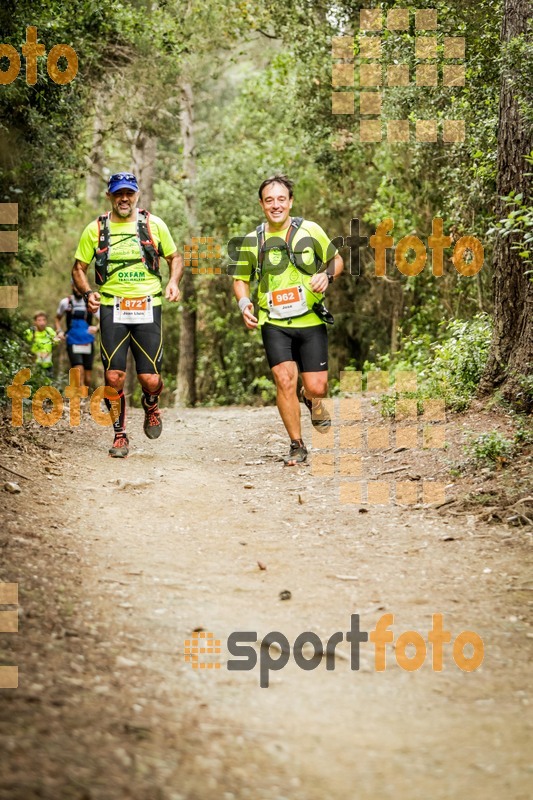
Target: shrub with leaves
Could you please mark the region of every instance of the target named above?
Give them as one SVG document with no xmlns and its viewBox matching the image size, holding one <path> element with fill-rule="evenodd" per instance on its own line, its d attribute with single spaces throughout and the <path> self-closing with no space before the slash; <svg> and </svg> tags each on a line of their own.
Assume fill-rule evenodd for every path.
<svg viewBox="0 0 533 800">
<path fill-rule="evenodd" d="M 393 360 L 388 355 L 377 358 L 377 366 L 382 369 L 389 369 L 393 375 L 396 371 L 414 370 L 417 374 L 417 391 L 386 396 L 382 397 L 382 415 L 387 416 L 394 416 L 394 401 L 401 397 L 422 399 L 438 397 L 444 398 L 447 408 L 454 410 L 462 410 L 467 408 L 477 388 L 487 360 L 491 337 L 491 320 L 487 314 L 479 314 L 469 321 L 455 320 L 443 324 L 443 339 L 432 344 L 426 339 L 418 341 L 417 346 L 406 348 Z M 373 366 L 366 362 L 365 371 Z"/>
<path fill-rule="evenodd" d="M 512 458 L 515 452 L 515 444 L 513 440 L 508 439 L 501 434 L 495 431 L 487 433 L 483 433 L 466 445 L 465 450 L 468 455 L 476 466 L 490 463 L 502 466 Z"/>
</svg>

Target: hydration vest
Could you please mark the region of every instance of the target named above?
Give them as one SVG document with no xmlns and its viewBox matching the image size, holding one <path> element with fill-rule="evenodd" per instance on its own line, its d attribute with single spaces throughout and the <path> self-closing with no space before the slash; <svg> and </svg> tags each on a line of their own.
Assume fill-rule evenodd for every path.
<svg viewBox="0 0 533 800">
<path fill-rule="evenodd" d="M 71 328 L 72 320 L 84 320 L 89 326 L 93 315 L 88 310 L 86 303 L 83 297 L 78 298 L 74 295 L 70 295 L 68 298 L 68 306 L 66 312 L 66 318 L 67 330 Z"/>
<path fill-rule="evenodd" d="M 98 243 L 95 252 L 95 277 L 97 285 L 103 285 L 111 275 L 127 266 L 138 263 L 139 259 L 131 259 L 113 262 L 113 268 L 109 271 L 110 254 L 112 248 L 110 238 L 110 218 L 111 212 L 98 216 Z M 159 268 L 160 257 L 163 253 L 156 244 L 151 234 L 149 221 L 150 213 L 143 209 L 137 209 L 136 235 L 140 253 L 140 259 L 147 270 L 162 280 Z"/>
<path fill-rule="evenodd" d="M 303 275 L 310 276 L 310 271 L 297 263 L 292 246 L 294 237 L 304 221 L 303 217 L 294 217 L 291 222 L 285 238 L 285 242 L 280 242 L 279 237 L 273 237 L 270 248 L 266 239 L 265 229 L 267 225 L 263 221 L 256 229 L 258 252 L 256 275 L 257 280 L 261 282 L 263 276 L 262 272 L 265 254 L 269 249 L 286 251 L 290 264 Z M 333 318 L 321 301 L 315 301 L 303 314 L 295 315 L 287 320 L 290 325 L 294 319 L 313 312 L 324 321 L 332 324 Z M 315 272 L 319 272 L 323 263 L 313 247 Z M 260 306 L 261 310 L 266 311 L 270 320 L 270 313 L 268 307 Z M 318 296 L 310 290 L 305 290 L 311 295 Z M 275 273 L 275 268 L 270 270 Z"/>
<path fill-rule="evenodd" d="M 292 245 L 294 237 L 304 221 L 303 217 L 295 217 L 292 220 L 286 235 L 285 242 L 281 244 L 276 236 L 270 248 L 268 247 L 265 232 L 266 224 L 264 222 L 257 226 L 256 231 L 258 251 L 258 256 L 256 274 L 257 279 L 260 281 L 262 277 L 262 270 L 266 251 L 270 249 L 286 250 L 290 263 L 298 270 L 309 277 L 309 271 L 304 269 L 297 264 Z M 323 262 L 315 252 L 315 260 L 316 272 L 318 272 Z"/>
<path fill-rule="evenodd" d="M 68 297 L 69 304 L 66 311 L 66 321 L 67 327 L 66 340 L 68 345 L 79 344 L 88 344 L 94 342 L 94 335 L 88 332 L 88 328 L 92 320 L 92 314 L 88 310 L 85 300 L 72 295 Z"/>
</svg>

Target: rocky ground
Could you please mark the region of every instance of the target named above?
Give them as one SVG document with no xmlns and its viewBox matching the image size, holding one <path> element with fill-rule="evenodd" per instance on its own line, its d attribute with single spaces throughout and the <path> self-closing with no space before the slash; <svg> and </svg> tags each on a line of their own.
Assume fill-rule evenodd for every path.
<svg viewBox="0 0 533 800">
<path fill-rule="evenodd" d="M 531 455 L 527 448 L 512 463 L 480 469 L 458 468 L 469 431 L 513 429 L 513 418 L 478 406 L 467 415 L 448 417 L 445 450 L 401 450 L 393 444 L 362 456 L 363 478 L 418 484 L 436 480 L 446 487 L 444 501 L 428 505 L 420 492 L 412 505 L 381 504 L 340 502 L 342 477 L 317 474 L 316 466 L 284 468 L 279 460 L 287 446 L 275 408 L 166 409 L 164 437 L 153 443 L 143 437 L 140 412 L 130 414 L 131 456 L 123 462 L 106 457 L 111 435 L 84 413 L 80 427 L 70 427 L 66 417 L 48 430 L 28 421 L 18 430 L 5 421 L 0 466 L 3 526 L 0 538 L 0 581 L 19 584 L 19 632 L 1 634 L 0 663 L 19 665 L 19 688 L 0 690 L 2 763 L 0 793 L 1 800 L 246 800 L 366 800 L 448 798 L 527 800 L 531 784 L 531 709 L 529 665 L 531 660 L 533 584 L 530 565 Z M 433 671 L 429 644 L 425 663 L 416 672 L 400 668 L 398 638 L 405 631 L 419 631 L 425 641 L 435 613 L 442 614 L 453 641 L 464 630 L 476 632 L 484 642 L 484 660 L 479 669 L 467 673 L 456 666 L 451 643 L 444 646 L 443 671 Z M 359 670 L 352 670 L 347 636 L 351 614 L 359 614 L 361 629 L 371 632 L 384 614 L 393 614 L 394 642 L 386 646 L 386 670 L 377 672 L 372 642 L 362 642 Z M 291 648 L 299 633 L 312 631 L 325 643 L 336 630 L 344 633 L 332 671 L 323 660 L 307 672 L 296 665 Z M 235 631 L 257 633 L 256 668 L 228 671 L 228 637 Z M 221 642 L 220 653 L 199 658 L 221 666 L 194 669 L 185 657 L 186 642 L 209 631 Z M 269 656 L 261 641 L 271 631 L 282 633 L 290 644 L 271 647 L 271 659 L 287 659 L 284 669 L 270 671 L 268 688 L 260 688 L 260 666 Z M 311 442 L 311 425 L 305 418 L 305 438 Z M 307 644 L 302 655 L 310 659 L 314 650 Z"/>
</svg>

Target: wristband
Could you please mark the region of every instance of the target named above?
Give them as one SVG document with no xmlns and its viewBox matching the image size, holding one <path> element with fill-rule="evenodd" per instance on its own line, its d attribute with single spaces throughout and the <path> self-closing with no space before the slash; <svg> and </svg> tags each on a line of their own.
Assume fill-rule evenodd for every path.
<svg viewBox="0 0 533 800">
<path fill-rule="evenodd" d="M 242 315 L 243 313 L 244 315 L 244 311 L 251 303 L 251 299 L 247 297 L 243 297 L 238 301 L 238 305 Z"/>
</svg>

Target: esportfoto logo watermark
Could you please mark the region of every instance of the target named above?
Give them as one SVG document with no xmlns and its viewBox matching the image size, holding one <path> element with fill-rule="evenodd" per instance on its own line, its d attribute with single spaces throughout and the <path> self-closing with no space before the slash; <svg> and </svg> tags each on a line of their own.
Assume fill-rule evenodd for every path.
<svg viewBox="0 0 533 800">
<path fill-rule="evenodd" d="M 18 252 L 18 230 L 14 228 L 18 226 L 18 203 L 0 203 L 0 253 L 14 253 Z M 0 285 L 0 308 L 5 308 L 12 309 L 18 307 L 18 285 L 14 283 L 10 285 Z"/>
<path fill-rule="evenodd" d="M 407 671 L 416 671 L 425 664 L 429 644 L 431 648 L 431 668 L 435 673 L 444 670 L 444 645 L 451 644 L 453 661 L 458 668 L 466 672 L 476 671 L 484 661 L 484 643 L 480 636 L 473 631 L 465 630 L 459 633 L 452 642 L 452 633 L 444 628 L 444 615 L 439 613 L 432 614 L 432 626 L 427 635 L 427 642 L 418 631 L 406 630 L 395 639 L 390 626 L 394 625 L 394 614 L 388 613 L 381 616 L 371 632 L 361 630 L 359 614 L 351 614 L 350 630 L 345 633 L 338 631 L 332 634 L 324 645 L 319 636 L 310 630 L 297 635 L 292 646 L 292 657 L 297 666 L 304 671 L 313 671 L 325 660 L 325 670 L 332 671 L 336 667 L 336 646 L 344 641 L 350 643 L 350 669 L 357 672 L 360 668 L 360 652 L 362 643 L 371 642 L 374 650 L 374 668 L 376 672 L 384 672 L 388 667 L 386 645 L 394 645 L 394 659 L 400 668 Z M 272 631 L 266 634 L 260 642 L 259 653 L 253 645 L 259 641 L 257 631 L 237 631 L 230 634 L 226 642 L 227 649 L 234 658 L 226 660 L 227 671 L 252 671 L 259 664 L 259 684 L 261 688 L 269 688 L 270 673 L 282 670 L 289 662 L 291 655 L 291 645 L 287 637 L 279 631 Z M 201 631 L 193 633 L 193 639 L 185 642 L 185 661 L 195 669 L 221 669 L 221 661 L 214 657 L 221 653 L 220 640 L 214 638 L 214 633 Z M 209 657 L 200 661 L 200 655 Z M 468 646 L 471 653 L 464 654 Z"/>
<path fill-rule="evenodd" d="M 410 35 L 410 8 L 394 8 L 385 13 L 379 8 L 360 10 L 359 38 L 347 35 L 334 37 L 332 41 L 332 114 L 337 115 L 355 115 L 355 92 L 347 88 L 356 86 L 356 54 L 358 58 L 359 86 L 359 142 L 364 143 L 380 142 L 383 137 L 382 104 L 384 99 L 383 85 L 390 89 L 410 86 L 409 47 L 415 56 L 414 79 L 415 87 L 450 87 L 453 93 L 465 85 L 465 38 L 461 36 L 446 36 L 441 39 L 437 33 L 437 9 L 415 10 L 414 15 L 414 36 Z M 411 119 L 387 119 L 386 136 L 389 143 L 410 142 Z M 415 138 L 417 142 L 433 143 L 438 141 L 438 119 L 415 119 L 414 126 Z M 442 119 L 442 142 L 447 143 L 463 142 L 465 138 L 465 123 L 463 119 Z M 395 53 L 387 67 L 382 60 L 384 47 L 395 38 L 401 40 L 401 49 Z M 340 150 L 355 138 L 349 130 L 343 130 L 333 146 Z"/>
<path fill-rule="evenodd" d="M 59 44 L 52 47 L 47 56 L 47 71 L 49 76 L 56 84 L 65 85 L 71 82 L 76 77 L 78 70 L 78 60 L 76 52 L 71 46 L 64 44 Z M 26 63 L 25 68 L 26 81 L 28 85 L 35 85 L 37 81 L 37 58 L 47 55 L 45 46 L 37 42 L 37 28 L 29 25 L 26 29 L 26 41 L 21 48 Z M 8 65 L 7 69 L 0 68 L 0 85 L 9 85 L 19 76 L 21 69 L 21 59 L 18 51 L 10 44 L 0 44 L 0 59 L 7 59 Z M 61 58 L 66 66 L 60 70 L 59 63 Z"/>
<path fill-rule="evenodd" d="M 394 264 L 400 273 L 408 277 L 416 276 L 424 270 L 428 259 L 426 246 L 420 238 L 412 234 L 403 237 L 395 244 L 392 234 L 395 219 L 389 217 L 378 222 L 375 233 L 369 237 L 360 235 L 360 222 L 358 218 L 351 218 L 349 236 L 339 236 L 332 239 L 324 256 L 324 262 L 334 257 L 335 249 L 348 248 L 347 266 L 349 275 L 360 276 L 360 249 L 369 246 L 374 252 L 374 276 L 385 277 L 387 269 L 387 252 L 394 253 Z M 437 217 L 432 219 L 432 230 L 428 238 L 428 245 L 431 252 L 431 267 L 434 277 L 442 277 L 444 273 L 444 251 L 454 246 L 453 253 L 450 258 L 456 271 L 464 277 L 472 277 L 480 271 L 484 262 L 484 249 L 480 240 L 472 235 L 461 236 L 454 244 L 451 236 L 444 234 L 443 218 Z M 231 261 L 227 268 L 227 275 L 234 276 L 246 270 L 252 276 L 257 268 L 257 235 L 252 235 L 232 237 L 227 244 L 227 253 Z M 262 276 L 281 274 L 290 264 L 284 238 L 273 236 L 268 239 L 269 246 L 264 252 Z M 315 273 L 315 263 L 312 254 L 322 252 L 321 244 L 306 233 L 293 247 L 295 262 L 300 270 L 311 275 Z"/>
<path fill-rule="evenodd" d="M 0 611 L 0 633 L 18 633 L 18 583 L 4 583 L 0 582 L 0 606 L 13 606 L 17 607 Z M 13 689 L 18 688 L 18 666 L 0 665 L 0 689 Z"/>
<path fill-rule="evenodd" d="M 46 385 L 38 388 L 32 399 L 32 413 L 35 420 L 43 427 L 50 427 L 54 425 L 61 419 L 64 408 L 64 401 L 60 392 L 54 386 Z M 110 426 L 118 416 L 118 392 L 110 386 L 99 387 L 93 391 L 90 400 L 90 413 L 93 420 L 97 425 L 104 427 Z M 30 368 L 23 368 L 16 373 L 11 384 L 6 387 L 6 394 L 11 400 L 11 423 L 13 427 L 20 427 L 24 425 L 24 399 L 30 399 L 32 392 L 31 387 L 24 384 L 32 377 Z M 78 368 L 70 368 L 69 373 L 69 383 L 64 390 L 64 397 L 69 400 L 69 422 L 72 427 L 80 426 L 81 416 L 81 400 L 88 396 L 88 387 L 81 385 L 80 374 Z M 103 400 L 111 401 L 111 411 L 102 411 L 100 406 Z"/>
<path fill-rule="evenodd" d="M 433 504 L 445 502 L 445 483 L 435 480 L 421 480 L 419 475 L 409 479 L 407 467 L 396 467 L 382 472 L 376 477 L 365 477 L 366 460 L 369 455 L 382 453 L 392 447 L 400 451 L 411 449 L 424 451 L 446 448 L 446 411 L 444 399 L 440 397 L 417 399 L 417 374 L 414 370 L 396 371 L 393 386 L 389 386 L 389 372 L 376 369 L 364 375 L 358 371 L 340 371 L 340 398 L 322 398 L 321 403 L 327 410 L 333 422 L 332 426 L 325 432 L 312 428 L 311 472 L 314 476 L 337 478 L 340 504 L 387 504 L 412 505 L 418 503 Z M 390 422 L 376 421 L 363 404 L 364 395 L 387 397 Z M 388 479 L 385 475 L 404 471 L 405 479 Z"/>
</svg>

